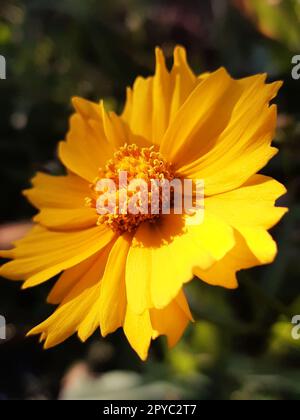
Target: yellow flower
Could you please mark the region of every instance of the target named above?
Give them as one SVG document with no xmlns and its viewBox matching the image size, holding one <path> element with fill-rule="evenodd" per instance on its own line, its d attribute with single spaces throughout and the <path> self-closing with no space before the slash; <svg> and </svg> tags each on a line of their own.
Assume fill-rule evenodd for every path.
<svg viewBox="0 0 300 420">
<path fill-rule="evenodd" d="M 50 176 L 39 172 L 33 180 L 33 188 L 24 192 L 26 197 L 40 211 L 34 218 L 35 226 L 27 236 L 17 242 L 14 249 L 1 252 L 1 257 L 13 259 L 1 267 L 0 274 L 12 280 L 25 280 L 23 288 L 35 286 L 55 276 L 61 274 L 48 297 L 48 302 L 59 305 L 52 316 L 32 330 L 29 334 L 40 334 L 47 348 L 62 342 L 75 332 L 83 342 L 100 326 L 102 337 L 122 327 L 130 344 L 142 359 L 146 359 L 151 339 L 166 334 L 170 346 L 176 345 L 192 317 L 182 287 L 195 276 L 208 283 L 232 289 L 237 287 L 236 274 L 239 270 L 273 262 L 277 251 L 276 244 L 268 232 L 286 212 L 285 208 L 275 207 L 276 200 L 286 192 L 285 187 L 271 178 L 257 174 L 277 152 L 271 145 L 276 125 L 276 105 L 270 105 L 282 83 L 265 84 L 266 74 L 235 80 L 222 68 L 210 74 L 196 76 L 187 64 L 185 49 L 176 46 L 174 53 L 174 64 L 171 72 L 167 69 L 163 53 L 157 48 L 155 76 L 147 78 L 138 77 L 132 89 L 128 88 L 124 112 L 119 116 L 112 112 L 106 112 L 103 105 L 76 98 L 72 100 L 76 111 L 70 121 L 70 128 L 66 140 L 59 144 L 59 158 L 68 170 L 66 176 Z M 96 182 L 103 178 L 116 181 L 120 171 L 126 171 L 130 179 L 144 179 L 147 185 L 154 179 L 180 179 L 205 180 L 205 206 L 204 219 L 201 224 L 191 223 L 192 214 L 173 214 L 139 215 L 116 213 L 102 214 L 97 203 L 100 195 Z M 122 188 L 118 183 L 117 196 L 122 197 Z"/>
</svg>

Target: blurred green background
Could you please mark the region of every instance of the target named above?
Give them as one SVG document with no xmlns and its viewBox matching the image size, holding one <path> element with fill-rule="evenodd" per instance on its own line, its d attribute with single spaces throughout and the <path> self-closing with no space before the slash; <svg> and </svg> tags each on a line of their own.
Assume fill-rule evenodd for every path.
<svg viewBox="0 0 300 420">
<path fill-rule="evenodd" d="M 282 78 L 285 82 L 278 99 L 280 115 L 275 143 L 281 152 L 264 171 L 287 185 L 289 194 L 280 201 L 291 208 L 290 212 L 273 232 L 279 244 L 279 256 L 273 265 L 239 273 L 240 288 L 234 292 L 211 287 L 196 280 L 186 288 L 197 322 L 189 328 L 181 342 L 171 351 L 167 350 L 165 340 L 160 338 L 152 347 L 149 361 L 141 363 L 120 332 L 103 341 L 97 333 L 83 346 L 75 336 L 53 350 L 43 351 L 36 338 L 24 339 L 25 333 L 51 313 L 53 308 L 45 304 L 45 298 L 53 281 L 32 290 L 19 291 L 20 285 L 1 279 L 0 300 L 0 313 L 6 316 L 8 324 L 8 339 L 0 342 L 0 399 L 104 398 L 145 399 L 149 398 L 242 399 L 300 399 L 300 342 L 291 338 L 291 317 L 300 313 L 300 260 L 300 82 L 291 78 L 292 56 L 300 53 L 300 2 L 296 0 L 244 0 L 239 1 L 207 0 L 111 0 L 107 2 L 96 0 L 0 0 L 0 53 L 7 58 L 7 81 L 0 80 L 0 171 L 1 191 L 0 214 L 0 240 L 2 248 L 23 229 L 34 211 L 20 194 L 37 169 L 57 173 L 61 170 L 56 157 L 56 144 L 65 136 L 71 111 L 70 97 L 78 95 L 95 100 L 102 98 L 113 108 L 121 110 L 125 89 L 139 74 L 148 75 L 154 71 L 154 46 L 160 45 L 170 59 L 175 43 L 186 46 L 192 67 L 199 73 L 224 65 L 234 77 L 240 77 L 259 72 L 269 72 L 270 80 Z"/>
</svg>

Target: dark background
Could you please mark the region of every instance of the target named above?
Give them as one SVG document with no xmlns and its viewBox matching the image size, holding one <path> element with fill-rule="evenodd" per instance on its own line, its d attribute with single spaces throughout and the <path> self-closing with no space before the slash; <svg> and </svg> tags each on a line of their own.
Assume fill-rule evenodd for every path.
<svg viewBox="0 0 300 420">
<path fill-rule="evenodd" d="M 273 265 L 239 273 L 240 288 L 233 292 L 211 287 L 196 280 L 187 288 L 197 323 L 190 327 L 175 349 L 168 351 L 163 338 L 154 343 L 149 361 L 141 363 L 120 332 L 103 341 L 97 332 L 84 346 L 75 336 L 53 350 L 43 351 L 36 338 L 24 339 L 26 332 L 52 312 L 53 308 L 45 304 L 45 298 L 53 281 L 33 290 L 19 291 L 20 285 L 1 279 L 0 298 L 0 313 L 6 317 L 8 324 L 8 339 L 0 342 L 0 399 L 105 398 L 126 398 L 269 399 L 300 399 L 300 342 L 291 338 L 291 317 L 300 313 L 299 285 L 300 281 L 299 246 L 300 242 L 300 107 L 300 82 L 291 78 L 292 56 L 300 53 L 300 3 L 296 0 L 211 1 L 207 0 L 109 0 L 31 0 L 24 1 L 0 0 L 0 53 L 7 58 L 7 80 L 0 80 L 0 245 L 4 248 L 27 227 L 26 223 L 35 212 L 20 194 L 38 169 L 58 174 L 61 170 L 56 157 L 56 144 L 65 136 L 71 111 L 70 98 L 77 95 L 96 100 L 104 97 L 106 104 L 119 111 L 122 107 L 125 89 L 139 74 L 148 75 L 154 71 L 154 46 L 160 45 L 170 60 L 174 45 L 178 43 L 186 46 L 192 67 L 199 73 L 225 66 L 233 76 L 240 77 L 259 72 L 268 72 L 270 80 L 281 79 L 285 82 L 277 101 L 280 113 L 275 144 L 281 150 L 264 171 L 284 183 L 290 192 L 280 202 L 290 207 L 290 212 L 273 232 L 281 252 Z"/>
</svg>

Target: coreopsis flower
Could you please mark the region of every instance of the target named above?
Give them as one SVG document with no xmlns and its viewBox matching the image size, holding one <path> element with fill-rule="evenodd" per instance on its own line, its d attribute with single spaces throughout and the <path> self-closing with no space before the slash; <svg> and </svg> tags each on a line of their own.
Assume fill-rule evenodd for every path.
<svg viewBox="0 0 300 420">
<path fill-rule="evenodd" d="M 275 206 L 276 200 L 286 192 L 285 187 L 271 178 L 257 174 L 278 151 L 271 145 L 276 125 L 276 105 L 270 105 L 282 82 L 266 84 L 266 75 L 261 74 L 238 80 L 231 78 L 224 68 L 201 76 L 195 75 L 187 63 L 185 49 L 175 47 L 173 68 L 168 71 L 162 51 L 156 49 L 156 68 L 154 76 L 147 78 L 138 77 L 132 88 L 128 88 L 125 107 L 121 115 L 106 111 L 102 102 L 96 103 L 77 98 L 72 99 L 75 110 L 66 139 L 59 144 L 59 158 L 66 168 L 66 175 L 56 177 L 39 172 L 32 182 L 33 188 L 25 191 L 26 198 L 40 211 L 34 218 L 35 225 L 29 234 L 17 242 L 12 250 L 1 252 L 1 257 L 13 259 L 1 267 L 0 275 L 10 279 L 24 281 L 23 288 L 36 286 L 59 275 L 47 301 L 58 306 L 53 315 L 32 330 L 29 334 L 40 334 L 46 348 L 57 345 L 76 332 L 83 342 L 99 328 L 103 337 L 122 327 L 130 344 L 142 359 L 146 359 L 151 340 L 165 334 L 171 347 L 177 343 L 192 318 L 183 288 L 194 276 L 209 284 L 234 290 L 238 285 L 236 274 L 240 270 L 273 262 L 277 252 L 276 243 L 267 231 L 281 219 L 287 209 Z M 194 223 L 195 212 L 163 214 L 160 194 L 155 213 L 123 213 L 118 200 L 112 212 L 102 212 L 109 197 L 107 189 L 100 192 L 99 182 L 102 178 L 116 183 L 115 198 L 123 198 L 125 186 L 120 183 L 119 175 L 125 171 L 129 180 L 142 180 L 149 186 L 155 180 L 204 180 L 204 216 L 200 223 Z M 172 208 L 174 197 L 168 201 Z"/>
</svg>

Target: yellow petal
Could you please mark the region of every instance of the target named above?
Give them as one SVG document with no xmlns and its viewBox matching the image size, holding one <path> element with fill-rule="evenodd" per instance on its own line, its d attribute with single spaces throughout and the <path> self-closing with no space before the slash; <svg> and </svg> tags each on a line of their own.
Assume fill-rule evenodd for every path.
<svg viewBox="0 0 300 420">
<path fill-rule="evenodd" d="M 178 342 L 189 322 L 193 320 L 185 297 L 183 291 L 180 291 L 177 297 L 163 309 L 155 309 L 147 310 L 140 314 L 134 313 L 129 305 L 127 306 L 124 327 L 124 332 L 130 344 L 142 360 L 146 360 L 148 355 L 149 348 L 152 339 L 156 339 L 160 335 L 166 335 L 167 337 L 169 346 L 172 347 Z"/>
<path fill-rule="evenodd" d="M 131 116 L 133 111 L 133 92 L 131 88 L 129 87 L 127 87 L 126 92 L 126 99 L 123 111 L 121 115 L 121 118 L 130 125 Z"/>
<path fill-rule="evenodd" d="M 139 228 L 133 241 L 133 246 L 144 248 L 143 255 L 147 255 L 145 262 L 151 271 L 150 290 L 150 298 L 155 308 L 163 308 L 169 304 L 178 294 L 183 284 L 191 280 L 193 276 L 193 266 L 200 266 L 207 270 L 214 262 L 213 257 L 203 248 L 196 246 L 192 236 L 186 229 L 184 217 L 175 215 L 169 215 L 161 219 L 160 223 L 143 223 Z M 143 306 L 149 299 L 147 290 L 148 286 L 144 278 L 143 284 L 139 286 L 141 293 L 144 289 L 145 296 L 138 299 L 136 307 L 134 301 L 134 282 L 133 280 L 128 292 L 133 311 L 140 312 Z M 151 265 L 146 262 L 151 258 Z"/>
<path fill-rule="evenodd" d="M 146 78 L 138 77 L 135 82 L 132 89 L 128 87 L 125 107 L 121 118 L 127 123 L 133 136 L 128 142 L 134 142 L 140 146 L 148 146 L 149 143 L 160 144 L 163 136 L 178 110 L 188 97 L 196 85 L 200 83 L 200 79 L 196 78 L 189 66 L 187 62 L 185 48 L 177 46 L 174 51 L 174 64 L 171 72 L 168 71 L 163 53 L 158 47 L 156 50 L 156 67 L 154 76 Z"/>
<path fill-rule="evenodd" d="M 236 274 L 240 270 L 253 267 L 259 265 L 260 263 L 251 252 L 242 236 L 235 230 L 235 246 L 224 258 L 216 262 L 209 270 L 203 270 L 198 267 L 194 267 L 194 274 L 202 280 L 211 285 L 216 286 L 221 286 L 230 289 L 234 289 L 238 287 L 238 284 Z"/>
<path fill-rule="evenodd" d="M 205 209 L 204 214 L 204 220 L 199 224 L 188 224 L 188 230 L 196 247 L 199 247 L 208 251 L 211 256 L 216 260 L 220 260 L 234 247 L 235 243 L 234 234 L 233 230 L 229 224 L 223 221 L 221 217 L 217 217 L 212 213 Z"/>
<path fill-rule="evenodd" d="M 154 226 L 145 224 L 141 225 L 134 237 L 128 256 L 126 270 L 126 288 L 128 304 L 133 312 L 139 314 L 152 307 L 161 308 L 168 304 L 178 293 L 184 283 L 190 281 L 193 276 L 193 269 L 194 265 L 200 265 L 205 269 L 209 267 L 217 260 L 222 258 L 235 244 L 233 230 L 229 225 L 213 215 L 206 212 L 202 224 L 185 224 L 186 220 L 180 216 L 168 215 L 159 229 Z"/>
<path fill-rule="evenodd" d="M 197 158 L 197 145 L 189 150 L 189 154 L 182 152 L 181 164 L 189 156 L 193 155 L 190 162 L 183 165 L 178 171 L 183 177 L 190 177 L 205 180 L 205 193 L 209 196 L 237 188 L 263 167 L 278 151 L 270 146 L 273 138 L 276 125 L 277 113 L 276 106 L 269 107 L 269 102 L 276 94 L 281 85 L 280 81 L 269 85 L 264 84 L 265 76 L 261 75 L 244 80 L 233 82 L 235 86 L 244 89 L 231 113 L 231 117 L 224 129 L 204 153 L 200 151 Z M 218 115 L 217 109 L 215 109 L 216 115 Z M 207 137 L 203 134 L 205 141 Z M 178 160 L 177 165 L 181 165 Z M 204 85 L 204 81 L 200 86 Z"/>
<path fill-rule="evenodd" d="M 91 191 L 88 183 L 81 178 L 73 174 L 69 174 L 66 176 L 50 176 L 39 172 L 32 180 L 33 188 L 24 191 L 24 194 L 34 206 L 40 209 L 40 213 L 34 217 L 34 221 L 38 222 L 42 225 L 51 229 L 58 230 L 63 230 L 84 229 L 96 225 L 97 217 L 95 210 L 88 208 L 85 204 L 85 198 L 91 196 Z"/>
<path fill-rule="evenodd" d="M 47 302 L 53 304 L 60 304 L 63 300 L 84 275 L 91 267 L 95 263 L 99 256 L 99 252 L 73 267 L 64 271 L 56 282 L 54 286 L 49 294 L 47 298 Z"/>
<path fill-rule="evenodd" d="M 147 360 L 148 352 L 152 337 L 156 337 L 157 333 L 153 329 L 151 323 L 149 311 L 145 311 L 143 314 L 137 315 L 136 313 L 132 312 L 129 306 L 127 306 L 125 319 L 124 324 L 124 332 L 128 341 L 132 347 L 136 352 L 142 360 Z"/>
<path fill-rule="evenodd" d="M 284 186 L 271 178 L 260 175 L 255 175 L 245 184 L 240 188 L 229 192 L 206 198 L 205 205 L 207 211 L 214 214 L 239 231 L 244 237 L 248 246 L 261 263 L 268 263 L 273 261 L 277 252 L 277 248 L 275 243 L 271 237 L 266 231 L 275 225 L 282 217 L 287 212 L 286 208 L 275 207 L 275 201 L 287 191 Z"/>
<path fill-rule="evenodd" d="M 126 261 L 132 238 L 132 235 L 128 234 L 123 234 L 116 241 L 109 255 L 104 275 L 101 283 L 100 306 L 100 326 L 102 335 L 105 336 L 114 331 L 123 325 L 126 306 L 125 274 Z"/>
<path fill-rule="evenodd" d="M 135 82 L 132 89 L 127 89 L 127 98 L 125 108 L 122 117 L 128 124 L 132 133 L 137 136 L 136 143 L 141 146 L 149 144 L 143 144 L 143 140 L 150 143 L 159 144 L 163 135 L 166 130 L 169 123 L 172 89 L 172 78 L 166 67 L 164 55 L 158 47 L 156 50 L 156 68 L 154 77 L 146 78 L 138 77 Z"/>
<path fill-rule="evenodd" d="M 156 68 L 155 75 L 153 79 L 153 103 L 152 126 L 152 142 L 155 144 L 160 144 L 161 140 L 169 125 L 170 111 L 171 96 L 172 92 L 171 87 L 171 77 L 166 67 L 165 60 L 163 53 L 159 48 L 156 48 Z"/>
<path fill-rule="evenodd" d="M 287 208 L 275 207 L 275 203 L 277 199 L 286 193 L 286 188 L 281 184 L 275 180 L 269 177 L 261 175 L 255 175 L 249 179 L 249 181 L 239 188 L 229 192 L 206 198 L 205 205 L 207 211 L 216 215 L 232 225 L 237 226 L 260 226 L 270 230 L 281 218 L 286 212 Z"/>
<path fill-rule="evenodd" d="M 109 143 L 105 136 L 102 120 L 100 118 L 97 120 L 91 118 L 87 119 L 80 114 L 77 113 L 72 116 L 70 122 L 70 128 L 66 141 L 61 142 L 59 145 L 59 156 L 64 165 L 70 170 L 90 182 L 92 182 L 98 174 L 98 169 L 104 166 L 107 161 L 112 157 L 114 150 L 113 145 Z"/>
<path fill-rule="evenodd" d="M 99 320 L 99 306 L 98 304 L 99 300 L 97 299 L 95 304 L 94 304 L 88 309 L 87 314 L 83 320 L 80 324 L 78 328 L 78 332 L 77 334 L 79 338 L 82 342 L 84 342 L 94 333 L 97 328 L 99 328 L 100 321 Z M 96 298 L 98 298 L 98 296 L 100 292 L 97 292 Z"/>
<path fill-rule="evenodd" d="M 181 290 L 175 299 L 177 304 L 185 314 L 188 319 L 192 322 L 194 322 L 193 316 L 192 315 L 186 298 L 183 290 Z"/>
<path fill-rule="evenodd" d="M 222 68 L 212 74 L 196 87 L 185 102 L 180 108 L 164 135 L 161 145 L 161 153 L 169 159 L 178 169 L 184 164 L 194 158 L 204 153 L 207 148 L 211 147 L 214 141 L 222 132 L 228 123 L 233 108 L 242 89 L 238 84 L 235 84 L 225 70 Z"/>
<path fill-rule="evenodd" d="M 199 266 L 206 270 L 212 266 L 215 262 L 212 250 L 209 245 L 209 239 L 206 244 L 201 243 L 201 239 L 195 241 L 195 231 L 186 225 L 182 226 L 182 223 L 186 223 L 187 219 L 183 222 L 181 217 L 176 215 L 168 215 L 158 228 L 159 236 L 164 243 L 158 247 L 152 248 L 152 267 L 151 290 L 151 297 L 155 308 L 163 308 L 173 299 L 177 296 L 183 284 L 191 280 L 193 276 L 193 267 Z M 222 231 L 220 231 L 222 239 L 224 239 L 223 252 L 227 252 L 233 245 L 231 232 L 227 229 L 222 237 Z M 204 233 L 206 221 L 204 220 L 203 229 L 200 225 L 199 229 Z M 218 250 L 216 245 L 214 251 L 216 257 Z"/>
<path fill-rule="evenodd" d="M 152 327 L 159 335 L 166 335 L 168 340 L 169 347 L 175 346 L 181 337 L 187 326 L 191 320 L 181 308 L 176 299 L 174 299 L 168 306 L 161 310 L 155 309 L 150 309 L 150 315 Z M 181 293 L 182 294 L 181 299 L 185 299 L 185 304 L 187 305 L 185 297 L 182 291 Z"/>
<path fill-rule="evenodd" d="M 0 275 L 13 280 L 26 280 L 23 286 L 25 288 L 35 286 L 49 279 L 62 271 L 74 266 L 104 248 L 108 243 L 114 239 L 115 235 L 113 231 L 102 226 L 98 226 L 81 232 L 75 232 L 61 233 L 48 231 L 41 227 L 37 227 L 21 240 L 16 242 L 16 247 L 10 251 L 9 257 L 15 259 L 3 265 L 0 270 Z M 7 257 L 7 253 L 1 252 L 0 255 Z"/>
<path fill-rule="evenodd" d="M 170 122 L 172 122 L 178 110 L 186 100 L 196 86 L 199 82 L 190 67 L 187 61 L 186 52 L 183 47 L 177 46 L 174 51 L 174 63 L 171 74 L 172 78 L 173 86 L 173 90 L 171 106 L 170 117 Z"/>
<path fill-rule="evenodd" d="M 244 238 L 249 248 L 252 252 L 257 258 L 261 264 L 267 264 L 273 262 L 276 256 L 278 251 L 276 242 L 275 242 L 270 234 L 265 230 L 261 228 L 249 227 L 241 227 L 237 228 Z"/>
<path fill-rule="evenodd" d="M 152 103 L 153 77 L 145 79 L 139 76 L 134 83 L 132 92 L 130 96 L 127 100 L 127 105 L 130 100 L 130 112 L 128 109 L 129 104 L 127 106 L 127 110 L 123 116 L 124 120 L 128 123 L 133 134 L 144 137 L 146 139 L 151 142 L 152 140 L 152 112 L 153 108 Z"/>
<path fill-rule="evenodd" d="M 91 308 L 96 307 L 99 311 L 98 301 L 100 290 L 100 281 L 103 274 L 108 253 L 104 251 L 98 257 L 88 270 L 81 278 L 64 299 L 58 309 L 45 321 L 30 331 L 28 335 L 41 334 L 43 339 L 45 339 L 45 348 L 50 348 L 62 342 L 76 332 L 80 325 L 84 323 L 89 315 Z M 91 334 L 99 325 L 99 319 L 98 324 L 92 323 L 93 329 L 89 323 L 89 333 Z M 87 331 L 85 331 L 85 338 L 88 336 Z M 86 323 L 85 328 L 88 328 Z"/>
<path fill-rule="evenodd" d="M 89 228 L 96 225 L 99 217 L 94 209 L 85 207 L 78 209 L 57 209 L 45 208 L 41 210 L 39 214 L 35 216 L 33 220 L 50 229 L 53 229 L 57 231 L 63 231 L 83 229 Z"/>
<path fill-rule="evenodd" d="M 69 174 L 66 176 L 53 176 L 41 173 L 38 173 L 32 180 L 33 188 L 26 190 L 23 192 L 27 199 L 38 209 L 45 208 L 52 208 L 69 209 L 80 208 L 84 206 L 84 201 L 85 197 L 89 196 L 90 192 L 89 184 L 81 178 L 73 174 Z"/>
<path fill-rule="evenodd" d="M 151 270 L 151 253 L 146 247 L 136 246 L 135 247 L 134 242 L 129 251 L 126 266 L 126 291 L 128 304 L 135 313 L 140 314 L 152 306 L 150 294 Z M 138 240 L 140 243 L 140 235 L 143 235 L 143 227 L 138 232 L 134 241 Z"/>
<path fill-rule="evenodd" d="M 97 121 L 101 119 L 101 110 L 98 104 L 79 97 L 73 97 L 72 99 L 72 103 L 77 113 L 87 120 L 93 120 Z"/>
<path fill-rule="evenodd" d="M 117 149 L 122 146 L 128 142 L 128 128 L 120 117 L 119 117 L 113 112 L 108 113 L 105 109 L 103 101 L 101 101 L 100 104 L 101 115 L 102 119 L 104 132 L 107 139 L 110 144 L 112 144 L 115 149 Z"/>
</svg>

